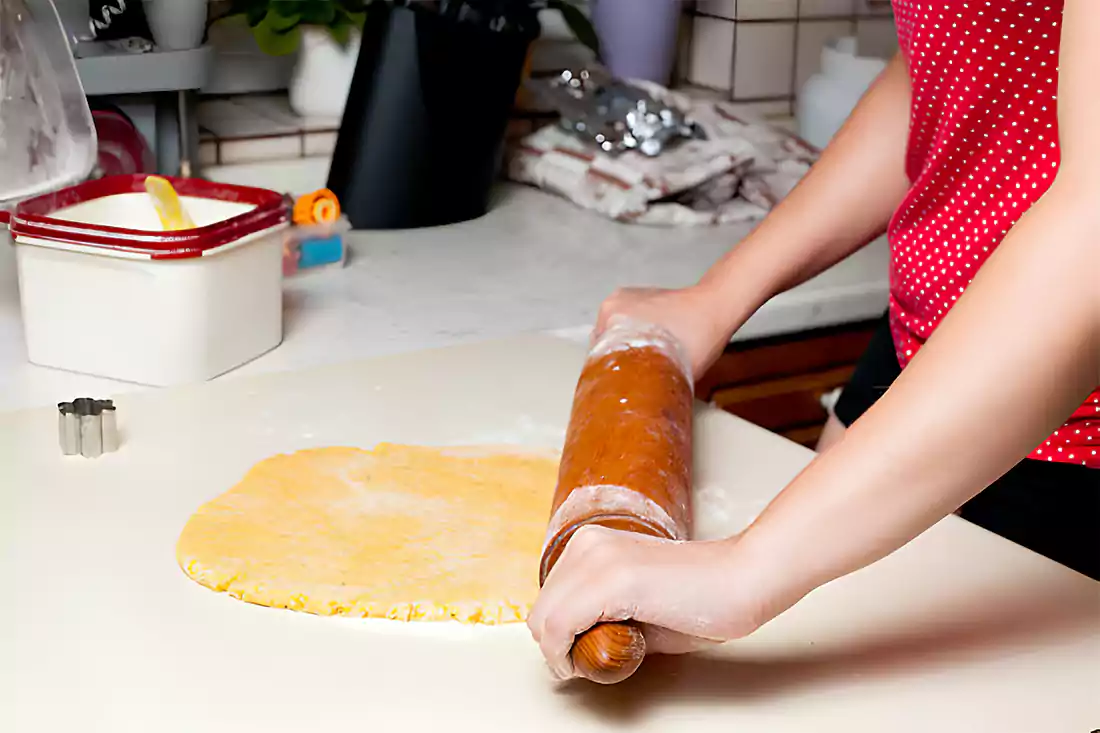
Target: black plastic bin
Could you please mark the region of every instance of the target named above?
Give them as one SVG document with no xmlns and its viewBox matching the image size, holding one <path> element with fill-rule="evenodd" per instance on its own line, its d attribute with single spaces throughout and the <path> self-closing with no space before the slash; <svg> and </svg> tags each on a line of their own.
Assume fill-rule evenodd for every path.
<svg viewBox="0 0 1100 733">
<path fill-rule="evenodd" d="M 415 7 L 374 3 L 365 26 L 361 47 L 330 170 L 327 186 L 336 193 L 354 229 L 393 229 L 442 225 L 477 218 L 487 211 L 491 187 L 499 169 L 503 140 L 532 37 L 518 33 L 495 32 Z"/>
</svg>

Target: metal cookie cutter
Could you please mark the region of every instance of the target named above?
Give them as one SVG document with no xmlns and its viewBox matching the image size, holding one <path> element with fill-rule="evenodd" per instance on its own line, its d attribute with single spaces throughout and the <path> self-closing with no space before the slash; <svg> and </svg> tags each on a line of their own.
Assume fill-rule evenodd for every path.
<svg viewBox="0 0 1100 733">
<path fill-rule="evenodd" d="M 118 448 L 119 442 L 117 426 L 116 409 L 111 400 L 97 400 L 89 398 L 80 398 L 70 402 L 58 403 L 59 417 L 59 434 L 61 450 L 64 455 L 81 455 L 87 458 L 96 458 L 106 452 L 115 452 Z"/>
</svg>

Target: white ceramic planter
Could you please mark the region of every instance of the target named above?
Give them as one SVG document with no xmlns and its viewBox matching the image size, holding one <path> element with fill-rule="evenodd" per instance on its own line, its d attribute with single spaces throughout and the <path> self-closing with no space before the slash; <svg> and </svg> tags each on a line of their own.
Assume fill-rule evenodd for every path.
<svg viewBox="0 0 1100 733">
<path fill-rule="evenodd" d="M 162 50 L 187 50 L 197 48 L 202 45 L 208 11 L 208 0 L 143 0 L 143 8 L 156 45 Z"/>
<path fill-rule="evenodd" d="M 361 36 L 355 32 L 346 48 L 339 45 L 324 28 L 303 28 L 298 60 L 289 88 L 289 101 L 293 110 L 301 117 L 342 118 L 360 47 Z"/>
</svg>

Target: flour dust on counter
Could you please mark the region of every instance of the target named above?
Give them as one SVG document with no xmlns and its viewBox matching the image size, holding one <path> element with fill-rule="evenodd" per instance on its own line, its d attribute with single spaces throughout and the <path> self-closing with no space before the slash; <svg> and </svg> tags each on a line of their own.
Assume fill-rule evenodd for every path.
<svg viewBox="0 0 1100 733">
<path fill-rule="evenodd" d="M 465 444 L 485 446 L 519 446 L 546 445 L 561 446 L 565 440 L 566 430 L 560 425 L 554 425 L 533 419 L 530 415 L 519 415 L 510 424 L 491 431 L 478 431 L 471 435 L 469 440 L 464 441 Z"/>
<path fill-rule="evenodd" d="M 538 566 L 544 538 L 546 518 L 559 466 L 553 454 L 484 447 L 428 447 L 382 444 L 371 450 L 335 447 L 310 449 L 268 458 L 252 468 L 238 485 L 201 507 L 186 524 L 177 546 L 177 561 L 186 574 L 204 586 L 251 603 L 321 615 L 413 621 L 447 621 L 491 625 L 523 621 L 538 592 Z"/>
</svg>

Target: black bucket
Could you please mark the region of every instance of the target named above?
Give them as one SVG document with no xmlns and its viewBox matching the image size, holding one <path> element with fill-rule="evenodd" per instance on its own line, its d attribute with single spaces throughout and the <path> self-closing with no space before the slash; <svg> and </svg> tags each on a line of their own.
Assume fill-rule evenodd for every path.
<svg viewBox="0 0 1100 733">
<path fill-rule="evenodd" d="M 477 218 L 487 211 L 491 188 L 499 170 L 503 140 L 532 37 L 513 32 L 496 32 L 422 8 L 374 3 L 364 28 L 362 43 L 329 174 L 328 187 L 335 192 L 354 229 L 395 229 L 442 225 Z"/>
</svg>

